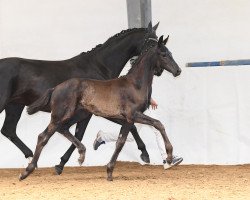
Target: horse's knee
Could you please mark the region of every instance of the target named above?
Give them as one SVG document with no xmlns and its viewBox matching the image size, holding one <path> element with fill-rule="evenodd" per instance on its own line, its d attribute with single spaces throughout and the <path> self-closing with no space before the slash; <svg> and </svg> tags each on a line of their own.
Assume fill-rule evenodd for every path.
<svg viewBox="0 0 250 200">
<path fill-rule="evenodd" d="M 48 137 L 44 132 L 38 135 L 38 144 L 42 146 L 45 146 L 47 144 L 48 140 Z"/>
<path fill-rule="evenodd" d="M 126 141 L 126 137 L 119 135 L 120 138 L 117 140 L 117 146 L 119 147 L 123 145 Z"/>
<path fill-rule="evenodd" d="M 154 123 L 154 127 L 160 131 L 160 132 L 165 131 L 165 128 L 162 123 L 158 120 L 157 119 Z"/>
</svg>

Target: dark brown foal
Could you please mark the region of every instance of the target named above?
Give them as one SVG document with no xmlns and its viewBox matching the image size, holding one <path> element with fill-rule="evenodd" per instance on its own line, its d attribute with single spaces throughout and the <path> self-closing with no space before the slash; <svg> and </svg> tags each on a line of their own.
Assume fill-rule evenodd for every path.
<svg viewBox="0 0 250 200">
<path fill-rule="evenodd" d="M 82 116 L 79 112 L 88 111 L 83 113 L 91 113 L 97 116 L 120 119 L 125 121 L 121 128 L 117 142 L 115 151 L 107 167 L 108 180 L 112 180 L 112 175 L 116 160 L 125 142 L 132 125 L 136 122 L 146 124 L 153 126 L 160 131 L 164 140 L 167 154 L 167 160 L 170 164 L 172 160 L 172 146 L 168 138 L 164 127 L 161 122 L 142 114 L 148 108 L 151 95 L 151 88 L 154 74 L 160 75 L 164 69 L 170 72 L 176 77 L 182 72 L 174 60 L 167 48 L 163 51 L 162 43 L 166 44 L 168 37 L 165 41 L 161 36 L 158 42 L 151 40 L 146 42 L 143 53 L 139 57 L 126 76 L 111 80 L 106 81 L 79 79 L 72 79 L 65 82 L 48 91 L 44 96 L 33 104 L 28 109 L 28 113 L 31 114 L 44 109 L 49 105 L 52 111 L 50 124 L 44 132 L 39 135 L 37 145 L 33 159 L 24 172 L 20 176 L 20 180 L 26 178 L 29 174 L 33 172 L 37 164 L 38 159 L 43 148 L 46 144 L 51 136 L 57 131 L 64 135 L 77 147 L 80 154 L 79 160 L 80 164 L 84 161 L 85 153 L 85 147 L 73 136 L 69 133 L 69 127 L 88 116 Z"/>
</svg>

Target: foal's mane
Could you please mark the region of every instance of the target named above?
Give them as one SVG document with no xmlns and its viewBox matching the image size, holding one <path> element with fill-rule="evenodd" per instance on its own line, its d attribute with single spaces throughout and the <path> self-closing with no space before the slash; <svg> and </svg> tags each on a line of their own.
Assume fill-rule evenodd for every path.
<svg viewBox="0 0 250 200">
<path fill-rule="evenodd" d="M 144 44 L 143 46 L 145 47 L 143 49 L 139 56 L 132 65 L 127 74 L 129 74 L 133 69 L 134 68 L 139 64 L 142 59 L 143 57 L 144 59 L 145 54 L 149 52 L 152 49 L 157 46 L 157 42 L 153 40 L 147 39 Z"/>
<path fill-rule="evenodd" d="M 106 40 L 103 44 L 99 44 L 95 46 L 95 47 L 90 50 L 86 52 L 82 52 L 81 54 L 89 54 L 94 52 L 98 49 L 104 46 L 109 44 L 111 41 L 122 38 L 123 37 L 128 34 L 141 31 L 147 31 L 147 28 L 132 28 L 130 29 L 122 30 L 122 31 L 112 36 Z"/>
</svg>

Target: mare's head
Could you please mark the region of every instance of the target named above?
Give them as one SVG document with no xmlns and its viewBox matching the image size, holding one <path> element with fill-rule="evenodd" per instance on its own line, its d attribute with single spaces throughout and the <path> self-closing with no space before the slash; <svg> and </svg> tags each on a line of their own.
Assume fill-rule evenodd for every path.
<svg viewBox="0 0 250 200">
<path fill-rule="evenodd" d="M 159 39 L 157 46 L 155 50 L 156 56 L 157 61 L 155 66 L 154 67 L 154 74 L 158 76 L 159 76 L 162 74 L 163 70 L 167 70 L 168 72 L 172 73 L 174 77 L 178 76 L 181 74 L 181 70 L 177 63 L 175 61 L 173 57 L 172 58 L 172 53 L 170 52 L 166 46 L 166 44 L 169 38 L 169 35 L 164 41 L 162 35 Z"/>
<path fill-rule="evenodd" d="M 157 41 L 158 38 L 156 34 L 156 31 L 159 25 L 159 22 L 154 26 L 153 27 L 151 22 L 149 23 L 147 28 L 143 28 L 144 32 L 143 30 L 143 38 L 141 34 L 137 36 L 136 40 L 134 44 L 136 45 L 136 50 L 134 55 L 136 56 L 140 55 L 145 47 L 146 43 L 148 43 L 149 39 L 150 40 L 154 41 L 153 40 Z"/>
</svg>

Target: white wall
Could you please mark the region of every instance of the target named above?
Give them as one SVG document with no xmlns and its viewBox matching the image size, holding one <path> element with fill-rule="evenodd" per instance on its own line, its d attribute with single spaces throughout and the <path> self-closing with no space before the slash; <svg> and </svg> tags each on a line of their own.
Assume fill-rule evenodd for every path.
<svg viewBox="0 0 250 200">
<path fill-rule="evenodd" d="M 181 77 L 175 78 L 165 72 L 163 76 L 155 79 L 153 95 L 160 105 L 156 113 L 165 125 L 175 149 L 175 153 L 184 157 L 184 163 L 217 164 L 234 164 L 250 162 L 250 103 L 250 66 L 207 68 L 185 68 L 185 63 L 192 61 L 208 61 L 212 60 L 249 58 L 250 44 L 249 12 L 250 2 L 242 0 L 202 0 L 178 1 L 170 0 L 166 1 L 152 0 L 153 23 L 160 21 L 158 35 L 170 33 L 169 48 L 183 70 Z M 122 30 L 127 28 L 126 0 L 89 1 L 77 0 L 68 1 L 64 0 L 45 1 L 21 0 L 0 0 L 0 57 L 15 56 L 38 59 L 51 59 L 55 60 L 68 58 L 90 49 L 96 45 L 103 42 L 109 37 Z M 92 150 L 92 143 L 99 129 L 118 131 L 120 127 L 103 119 L 95 117 L 91 121 L 82 142 L 87 146 L 87 157 L 84 165 L 102 165 L 107 163 L 113 152 L 114 144 L 103 146 L 96 152 Z M 24 113 L 18 126 L 18 135 L 34 151 L 37 135 L 47 126 L 49 119 L 49 114 L 41 113 L 30 117 Z M 39 166 L 51 166 L 58 163 L 62 154 L 69 147 L 69 142 L 58 134 L 54 135 L 46 147 L 39 162 Z M 26 166 L 26 161 L 20 151 L 4 137 L 0 134 L 0 167 L 19 167 Z M 140 133 L 148 148 L 152 163 L 160 164 L 161 160 L 153 134 L 149 129 L 145 128 Z M 126 144 L 120 156 L 120 160 L 140 161 L 139 152 L 134 143 Z M 68 165 L 77 165 L 77 152 L 75 152 Z M 0 116 L 0 126 L 4 121 L 4 112 Z"/>
</svg>

